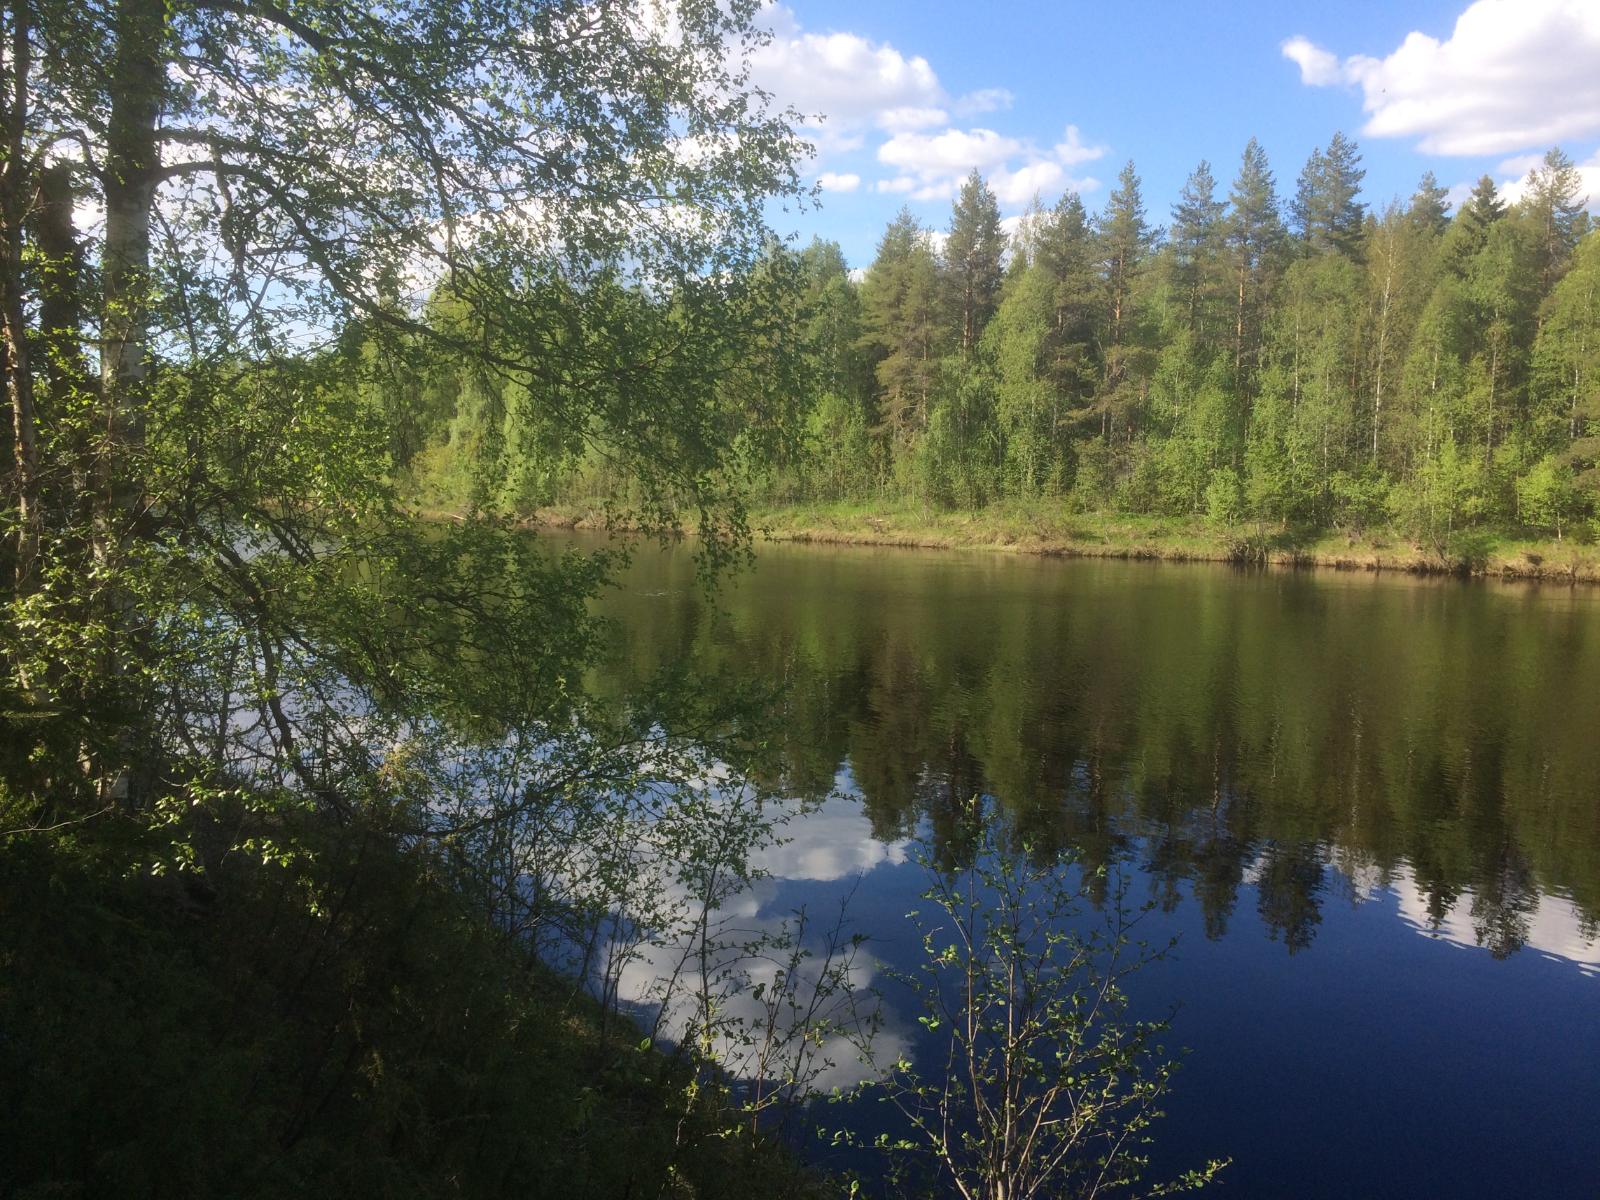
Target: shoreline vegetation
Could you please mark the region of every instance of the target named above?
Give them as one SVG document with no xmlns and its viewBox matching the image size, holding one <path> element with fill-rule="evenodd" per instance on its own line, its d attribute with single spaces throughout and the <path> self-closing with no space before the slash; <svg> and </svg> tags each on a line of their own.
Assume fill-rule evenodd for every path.
<svg viewBox="0 0 1600 1200">
<path fill-rule="evenodd" d="M 1600 584 L 1600 547 L 1572 540 L 1533 539 L 1480 530 L 1448 547 L 1428 547 L 1389 532 L 1370 531 L 1361 535 L 1322 531 L 1299 533 L 1252 525 L 1218 527 L 1202 519 L 1160 518 L 1131 514 L 1075 513 L 1053 504 L 1001 506 L 969 512 L 927 510 L 914 503 L 827 503 L 753 509 L 749 521 L 758 541 L 930 550 L 964 550 L 1068 558 L 1126 559 L 1178 563 L 1225 563 L 1295 569 L 1381 572 L 1567 584 Z M 527 527 L 595 531 L 607 528 L 606 516 L 599 505 L 568 504 L 541 508 L 521 519 Z M 458 513 L 428 512 L 424 516 L 458 518 Z"/>
<path fill-rule="evenodd" d="M 715 381 L 720 405 L 711 425 L 736 452 L 716 481 L 769 538 L 851 544 L 1002 549 L 1043 554 L 1328 567 L 1574 582 L 1600 579 L 1600 440 L 1600 238 L 1582 204 L 1581 174 L 1553 147 L 1515 202 L 1486 177 L 1454 211 L 1431 175 L 1407 201 L 1362 202 L 1359 147 L 1339 133 L 1307 162 L 1286 205 L 1261 145 L 1249 142 L 1227 197 L 1207 162 L 1196 166 L 1164 229 L 1153 223 L 1131 161 L 1097 216 L 1070 192 L 1052 210 L 1034 205 L 1008 235 L 993 191 L 976 171 L 961 186 L 942 234 L 905 210 L 887 227 L 871 265 L 854 272 L 835 242 L 772 250 L 759 272 L 783 283 L 781 328 L 738 348 Z M 429 509 L 495 512 L 570 523 L 631 506 L 657 530 L 705 507 L 628 487 L 603 454 L 515 416 L 521 384 L 492 386 L 440 360 L 385 391 L 398 493 Z"/>
</svg>

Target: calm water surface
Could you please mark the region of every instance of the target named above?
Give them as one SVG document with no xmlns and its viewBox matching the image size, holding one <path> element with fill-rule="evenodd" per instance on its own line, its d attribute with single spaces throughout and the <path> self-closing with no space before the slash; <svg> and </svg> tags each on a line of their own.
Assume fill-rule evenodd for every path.
<svg viewBox="0 0 1600 1200">
<path fill-rule="evenodd" d="M 623 645 L 605 683 L 620 689 L 673 662 L 785 685 L 783 786 L 823 802 L 766 861 L 775 878 L 753 901 L 758 918 L 832 905 L 852 886 L 851 916 L 882 962 L 912 962 L 917 946 L 903 916 L 925 882 L 905 843 L 917 831 L 938 838 L 972 795 L 989 795 L 1040 839 L 1074 847 L 1086 861 L 1138 872 L 1133 895 L 1158 901 L 1158 934 L 1180 934 L 1179 954 L 1136 978 L 1139 1006 L 1153 1014 L 1179 1003 L 1176 1040 L 1192 1048 L 1160 1132 L 1157 1166 L 1174 1169 L 1214 1155 L 1234 1158 L 1222 1194 L 1248 1196 L 1600 1196 L 1600 591 L 1329 573 L 1242 573 L 1224 568 L 769 545 L 714 609 L 696 587 L 688 552 L 642 548 L 605 607 L 619 621 Z M 914 1047 L 910 1014 L 899 1013 L 888 1031 Z"/>
</svg>

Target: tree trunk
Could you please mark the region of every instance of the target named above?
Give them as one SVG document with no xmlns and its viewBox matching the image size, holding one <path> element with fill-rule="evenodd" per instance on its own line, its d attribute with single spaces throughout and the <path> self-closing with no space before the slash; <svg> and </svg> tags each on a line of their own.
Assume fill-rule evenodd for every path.
<svg viewBox="0 0 1600 1200">
<path fill-rule="evenodd" d="M 115 22 L 117 42 L 109 84 L 110 104 L 102 182 L 106 215 L 101 267 L 100 417 L 93 457 L 94 555 L 101 570 L 114 581 L 128 543 L 140 522 L 143 499 L 141 466 L 146 404 L 152 208 L 160 164 L 156 131 L 163 100 L 167 6 L 164 0 L 119 0 Z M 108 659 L 103 685 L 131 722 L 121 737 L 116 761 L 101 775 L 104 799 L 136 806 L 143 802 L 141 780 L 153 764 L 141 750 L 136 730 L 140 706 L 138 697 L 127 694 L 134 681 L 122 666 L 130 649 L 123 638 L 122 657 Z M 133 600 L 126 590 L 111 586 L 105 620 L 125 630 L 132 624 Z"/>
<path fill-rule="evenodd" d="M 41 525 L 37 423 L 22 282 L 23 223 L 34 192 L 32 174 L 25 151 L 31 60 L 30 6 L 25 1 L 11 5 L 12 37 L 9 52 L 10 95 L 6 96 L 5 125 L 6 163 L 0 174 L 0 239 L 3 243 L 4 278 L 0 288 L 0 318 L 4 326 L 6 395 L 11 408 L 13 480 L 19 516 L 14 568 L 17 590 L 22 592 L 30 588 L 40 543 Z"/>
<path fill-rule="evenodd" d="M 106 212 L 102 262 L 103 297 L 100 378 L 103 423 L 97 457 L 98 556 L 114 560 L 140 506 L 138 471 L 119 470 L 135 461 L 143 440 L 145 389 L 148 372 L 148 317 L 152 207 L 160 162 L 156 131 L 162 101 L 164 78 L 161 50 L 165 35 L 166 7 L 162 0 L 120 0 L 116 18 L 117 45 L 110 84 L 111 103 L 102 180 Z"/>
<path fill-rule="evenodd" d="M 1242 373 L 1242 366 L 1244 351 L 1244 330 L 1246 287 L 1248 268 L 1241 264 L 1238 283 L 1237 296 L 1235 337 L 1235 373 L 1236 387 L 1238 378 Z"/>
<path fill-rule="evenodd" d="M 47 360 L 42 364 L 52 395 L 81 394 L 92 387 L 90 368 L 84 356 L 83 254 L 74 225 L 72 169 L 60 164 L 46 168 L 39 176 L 39 201 L 32 219 L 41 262 L 39 292 L 39 324 Z"/>
<path fill-rule="evenodd" d="M 1378 462 L 1380 428 L 1384 381 L 1384 373 L 1391 313 L 1393 263 L 1393 251 L 1391 247 L 1384 283 L 1377 352 L 1375 389 L 1373 410 L 1372 455 L 1374 466 Z"/>
</svg>

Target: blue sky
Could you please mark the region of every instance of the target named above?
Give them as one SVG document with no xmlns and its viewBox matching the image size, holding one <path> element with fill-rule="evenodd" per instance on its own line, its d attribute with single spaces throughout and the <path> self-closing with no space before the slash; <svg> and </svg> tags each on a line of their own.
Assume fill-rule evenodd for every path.
<svg viewBox="0 0 1600 1200">
<path fill-rule="evenodd" d="M 953 183 L 975 165 L 992 181 L 1007 216 L 1018 214 L 1035 189 L 1048 206 L 1069 186 L 1097 211 L 1124 161 L 1135 159 L 1152 219 L 1163 224 L 1186 174 L 1203 157 L 1226 189 L 1249 137 L 1262 140 L 1286 197 L 1308 154 L 1341 128 L 1362 145 L 1369 204 L 1409 196 L 1425 169 L 1447 186 L 1465 186 L 1487 171 L 1514 193 L 1532 161 L 1557 142 L 1583 167 L 1592 206 L 1600 206 L 1600 0 L 1410 0 L 1406 4 L 1332 0 L 1320 4 L 1143 2 L 980 4 L 788 0 L 768 7 L 761 18 L 776 34 L 752 66 L 758 82 L 801 111 L 828 114 L 810 133 L 820 150 L 808 174 L 828 186 L 820 212 L 775 215 L 780 228 L 837 239 L 853 266 L 867 265 L 884 226 L 903 202 L 934 228 L 947 225 Z"/>
</svg>

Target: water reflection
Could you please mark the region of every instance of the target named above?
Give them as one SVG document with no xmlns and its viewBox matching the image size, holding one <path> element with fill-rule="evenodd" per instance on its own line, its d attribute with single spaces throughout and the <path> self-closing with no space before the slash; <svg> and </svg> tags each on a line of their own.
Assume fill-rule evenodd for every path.
<svg viewBox="0 0 1600 1200">
<path fill-rule="evenodd" d="M 915 964 L 919 951 L 904 919 L 928 879 L 904 839 L 926 835 L 947 861 L 960 858 L 971 798 L 988 795 L 1039 845 L 1071 847 L 1085 864 L 1131 868 L 1157 910 L 1154 937 L 1180 937 L 1180 951 L 1138 981 L 1146 1016 L 1181 1005 L 1176 1038 L 1191 1048 L 1154 1154 L 1154 1179 L 1214 1156 L 1233 1156 L 1225 1193 L 1248 1196 L 1592 1196 L 1600 1155 L 1592 1133 L 1600 1075 L 1600 592 L 1338 574 L 1243 574 L 1219 568 L 773 546 L 713 609 L 695 585 L 687 552 L 642 550 L 605 605 L 618 624 L 618 653 L 597 685 L 626 693 L 666 665 L 780 686 L 778 786 L 821 804 L 764 863 L 773 877 L 745 915 L 752 922 L 778 921 L 802 904 L 824 913 L 848 890 L 853 924 L 868 935 L 874 983 Z M 889 987 L 889 1033 L 916 1054 L 916 1028 Z"/>
<path fill-rule="evenodd" d="M 1236 572 L 1222 569 L 770 546 L 713 610 L 695 585 L 687 552 L 642 550 L 607 603 L 623 645 L 603 684 L 619 691 L 672 662 L 781 686 L 782 785 L 797 795 L 822 798 L 846 779 L 873 836 L 842 835 L 801 873 L 868 866 L 924 821 L 942 843 L 975 794 L 992 795 L 1041 844 L 1073 846 L 1088 864 L 1138 861 L 1162 905 L 1198 904 L 1208 937 L 1227 935 L 1242 903 L 1252 903 L 1266 934 L 1293 954 L 1314 945 L 1331 899 L 1374 887 L 1395 890 L 1407 921 L 1505 957 L 1527 945 L 1591 962 L 1600 900 L 1600 599 L 1591 592 L 1385 577 Z"/>
</svg>

